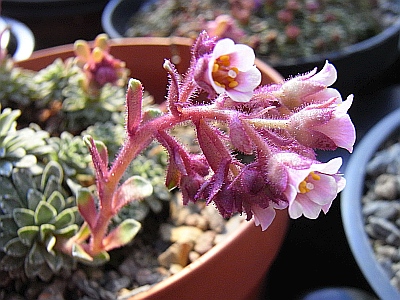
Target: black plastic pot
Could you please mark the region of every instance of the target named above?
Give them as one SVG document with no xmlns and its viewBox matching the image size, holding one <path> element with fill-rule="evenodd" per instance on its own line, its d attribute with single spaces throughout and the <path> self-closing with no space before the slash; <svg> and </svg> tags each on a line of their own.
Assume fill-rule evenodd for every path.
<svg viewBox="0 0 400 300">
<path fill-rule="evenodd" d="M 379 34 L 371 38 L 356 44 L 349 46 L 338 51 L 304 58 L 289 60 L 279 64 L 270 64 L 285 77 L 309 71 L 315 67 L 322 68 L 326 59 L 334 64 L 338 71 L 338 79 L 334 86 L 340 90 L 344 94 L 352 93 L 365 87 L 370 81 L 375 79 L 391 65 L 400 56 L 399 47 L 400 19 L 396 23 Z M 141 5 L 147 1 L 141 0 L 134 1 L 130 0 L 111 0 L 104 9 L 102 17 L 102 24 L 103 28 L 108 35 L 113 38 L 118 38 L 123 37 L 129 26 L 129 20 L 133 14 L 139 10 Z"/>
<path fill-rule="evenodd" d="M 351 155 L 344 173 L 347 181 L 346 187 L 341 194 L 341 211 L 343 224 L 349 245 L 358 265 L 368 282 L 380 299 L 400 299 L 400 292 L 390 284 L 389 278 L 384 270 L 375 258 L 369 239 L 365 231 L 362 213 L 362 205 L 361 200 L 364 193 L 364 180 L 366 176 L 366 165 L 383 142 L 397 130 L 400 128 L 400 107 L 382 119 L 375 125 L 371 128 L 356 147 L 354 153 Z"/>
</svg>

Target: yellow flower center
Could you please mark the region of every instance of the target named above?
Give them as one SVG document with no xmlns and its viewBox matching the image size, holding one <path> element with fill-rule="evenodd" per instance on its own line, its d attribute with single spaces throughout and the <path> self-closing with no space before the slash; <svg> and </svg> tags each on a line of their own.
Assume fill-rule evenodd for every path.
<svg viewBox="0 0 400 300">
<path fill-rule="evenodd" d="M 215 84 L 223 88 L 234 88 L 240 84 L 236 80 L 239 71 L 237 67 L 231 66 L 230 59 L 230 55 L 223 55 L 216 59 L 213 66 L 212 75 Z"/>
<path fill-rule="evenodd" d="M 313 172 L 310 172 L 308 176 L 299 184 L 299 189 L 300 193 L 304 194 L 314 189 L 314 184 L 311 182 L 320 180 L 320 176 L 317 174 Z"/>
</svg>

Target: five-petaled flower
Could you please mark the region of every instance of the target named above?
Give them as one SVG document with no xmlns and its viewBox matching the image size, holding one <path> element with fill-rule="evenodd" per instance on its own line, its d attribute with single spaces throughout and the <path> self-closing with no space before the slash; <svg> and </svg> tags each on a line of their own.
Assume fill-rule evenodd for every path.
<svg viewBox="0 0 400 300">
<path fill-rule="evenodd" d="M 288 183 L 286 191 L 284 192 L 289 202 L 289 206 L 288 210 L 291 218 L 295 219 L 303 215 L 308 218 L 313 219 L 317 218 L 321 210 L 326 214 L 337 195 L 345 186 L 346 181 L 338 171 L 342 163 L 341 157 L 333 159 L 326 163 L 312 162 L 306 167 L 287 166 L 288 178 Z M 284 154 L 284 156 L 293 156 L 293 154 Z"/>
<path fill-rule="evenodd" d="M 261 73 L 254 64 L 255 60 L 255 54 L 253 49 L 246 45 L 240 44 L 236 44 L 230 39 L 226 38 L 217 42 L 208 62 L 207 78 L 206 79 L 212 86 L 215 91 L 219 94 L 226 92 L 227 95 L 233 100 L 239 102 L 248 102 L 253 95 L 253 91 L 261 83 Z"/>
</svg>

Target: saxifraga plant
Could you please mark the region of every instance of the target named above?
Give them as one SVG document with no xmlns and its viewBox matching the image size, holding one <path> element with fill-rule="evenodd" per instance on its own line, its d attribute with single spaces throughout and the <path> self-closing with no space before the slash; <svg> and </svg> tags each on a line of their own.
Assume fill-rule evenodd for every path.
<svg viewBox="0 0 400 300">
<path fill-rule="evenodd" d="M 62 241 L 71 237 L 77 233 L 82 222 L 76 206 L 75 198 L 67 193 L 63 187 L 63 172 L 61 167 L 57 162 L 51 161 L 46 166 L 41 176 L 35 176 L 27 169 L 14 168 L 11 177 L 0 176 L 0 183 L 2 190 L 0 197 L 0 244 L 1 270 L 8 272 L 9 276 L 13 278 L 27 277 L 32 278 L 37 276 L 43 280 L 48 280 L 55 274 L 62 272 L 69 272 L 74 264 L 73 258 L 56 249 Z"/>
</svg>

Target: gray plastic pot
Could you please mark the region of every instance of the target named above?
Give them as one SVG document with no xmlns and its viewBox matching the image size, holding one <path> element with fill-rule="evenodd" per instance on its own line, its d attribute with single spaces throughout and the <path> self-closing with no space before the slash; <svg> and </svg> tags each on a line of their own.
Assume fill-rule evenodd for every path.
<svg viewBox="0 0 400 300">
<path fill-rule="evenodd" d="M 366 176 L 366 168 L 367 164 L 381 145 L 394 131 L 400 127 L 400 107 L 382 119 L 370 129 L 355 148 L 355 152 L 351 155 L 344 173 L 347 181 L 345 189 L 341 192 L 341 211 L 343 224 L 349 245 L 357 263 L 368 282 L 379 298 L 385 300 L 400 299 L 400 293 L 395 287 L 391 285 L 389 277 L 375 258 L 373 250 L 366 232 L 365 233 L 364 224 L 362 213 L 362 205 L 361 200 L 364 193 L 364 180 Z"/>
</svg>

